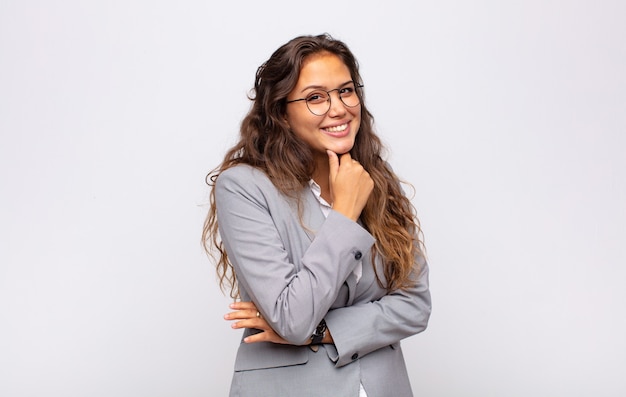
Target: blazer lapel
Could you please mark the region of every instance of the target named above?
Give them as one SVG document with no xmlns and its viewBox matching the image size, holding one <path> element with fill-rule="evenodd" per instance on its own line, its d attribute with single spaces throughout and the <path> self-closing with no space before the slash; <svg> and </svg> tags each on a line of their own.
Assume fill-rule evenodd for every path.
<svg viewBox="0 0 626 397">
<path fill-rule="evenodd" d="M 303 195 L 301 203 L 303 212 L 302 213 L 302 221 L 305 232 L 311 241 L 314 239 L 317 232 L 324 222 L 326 218 L 322 212 L 319 202 L 309 187 L 307 186 Z"/>
</svg>

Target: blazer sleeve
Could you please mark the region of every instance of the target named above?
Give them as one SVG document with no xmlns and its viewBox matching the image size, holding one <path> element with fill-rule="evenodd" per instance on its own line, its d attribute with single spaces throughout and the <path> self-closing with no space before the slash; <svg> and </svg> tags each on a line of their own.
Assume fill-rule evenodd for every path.
<svg viewBox="0 0 626 397">
<path fill-rule="evenodd" d="M 276 226 L 277 219 L 290 209 L 288 204 L 274 202 L 284 199 L 263 173 L 248 167 L 239 166 L 222 172 L 216 181 L 215 194 L 219 231 L 230 261 L 234 268 L 240 287 L 245 290 L 271 327 L 286 340 L 294 344 L 305 344 L 317 325 L 326 314 L 336 298 L 343 283 L 359 262 L 362 254 L 370 250 L 374 242 L 373 237 L 358 224 L 335 212 L 328 217 L 321 227 L 301 258 L 291 258 Z"/>
<path fill-rule="evenodd" d="M 378 349 L 389 346 L 394 347 L 400 340 L 423 331 L 427 326 L 431 311 L 431 300 L 428 276 L 429 271 L 427 262 L 420 256 L 416 262 L 416 269 L 417 281 L 412 288 L 394 291 L 373 302 L 358 303 L 351 306 L 334 309 L 328 312 L 325 319 L 334 341 L 336 354 L 329 354 L 338 367 L 344 366 L 361 357 Z"/>
</svg>

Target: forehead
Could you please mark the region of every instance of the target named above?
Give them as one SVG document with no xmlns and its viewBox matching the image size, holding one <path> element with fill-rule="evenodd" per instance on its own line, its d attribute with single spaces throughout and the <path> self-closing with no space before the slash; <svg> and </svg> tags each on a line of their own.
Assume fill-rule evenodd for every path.
<svg viewBox="0 0 626 397">
<path fill-rule="evenodd" d="M 303 62 L 295 89 L 304 89 L 309 86 L 317 86 L 329 88 L 334 88 L 351 80 L 351 76 L 350 71 L 344 62 L 337 55 L 326 52 L 309 55 Z"/>
</svg>

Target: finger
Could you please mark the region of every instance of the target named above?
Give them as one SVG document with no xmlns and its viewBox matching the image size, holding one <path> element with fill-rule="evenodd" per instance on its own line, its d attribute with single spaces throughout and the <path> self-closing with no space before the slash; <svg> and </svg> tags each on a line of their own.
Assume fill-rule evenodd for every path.
<svg viewBox="0 0 626 397">
<path fill-rule="evenodd" d="M 245 343 L 266 342 L 278 342 L 279 340 L 276 335 L 276 334 L 271 331 L 264 331 L 262 332 L 247 336 L 244 340 Z"/>
<path fill-rule="evenodd" d="M 339 159 L 336 153 L 333 152 L 327 149 L 327 153 L 329 158 L 330 178 L 332 182 L 337 174 L 339 166 Z"/>
<path fill-rule="evenodd" d="M 229 306 L 231 309 L 240 310 L 247 310 L 245 309 L 253 310 L 257 310 L 257 309 L 254 303 L 250 301 L 241 301 L 239 302 L 235 302 L 230 304 Z"/>
<path fill-rule="evenodd" d="M 243 319 L 262 318 L 262 317 L 258 311 L 256 310 L 246 309 L 248 310 L 239 310 L 227 313 L 224 317 L 224 319 L 229 320 Z"/>
<path fill-rule="evenodd" d="M 339 160 L 340 160 L 340 164 L 345 164 L 351 162 L 352 159 L 350 154 L 351 153 L 347 152 L 343 154 L 342 154 Z"/>
<path fill-rule="evenodd" d="M 254 316 L 260 317 L 260 315 L 254 303 L 250 301 L 244 301 L 240 302 L 234 302 L 228 306 L 236 311 L 229 313 L 230 315 L 225 316 L 226 319 L 241 318 L 248 318 Z M 238 310 L 242 313 L 235 314 Z"/>
<path fill-rule="evenodd" d="M 255 329 L 265 331 L 271 331 L 271 327 L 264 321 L 255 318 L 253 319 L 246 319 L 234 322 L 231 324 L 231 328 L 236 329 L 240 329 L 244 328 Z"/>
<path fill-rule="evenodd" d="M 244 338 L 244 342 L 247 343 L 252 343 L 265 341 L 266 338 L 264 337 L 265 332 L 261 332 L 253 335 L 247 336 L 249 337 Z"/>
</svg>

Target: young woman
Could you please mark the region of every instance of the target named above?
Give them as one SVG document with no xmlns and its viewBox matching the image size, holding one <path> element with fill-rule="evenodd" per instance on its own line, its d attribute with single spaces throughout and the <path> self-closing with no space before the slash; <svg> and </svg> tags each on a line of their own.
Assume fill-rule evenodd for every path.
<svg viewBox="0 0 626 397">
<path fill-rule="evenodd" d="M 211 207 L 204 226 L 203 241 L 208 252 L 215 255 L 222 288 L 229 288 L 235 301 L 225 319 L 234 321 L 232 327 L 245 330 L 238 350 L 230 396 L 369 396 L 412 396 L 412 392 L 399 341 L 426 329 L 431 309 L 427 267 L 414 208 L 402 191 L 399 179 L 382 157 L 382 143 L 373 131 L 373 118 L 364 104 L 363 87 L 356 59 L 345 44 L 326 35 L 297 37 L 279 48 L 257 71 L 252 108 L 241 124 L 240 139 L 208 178 L 211 187 Z"/>
</svg>

